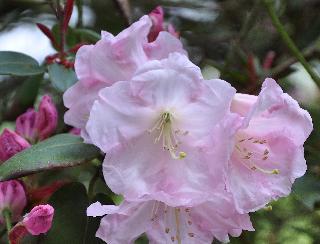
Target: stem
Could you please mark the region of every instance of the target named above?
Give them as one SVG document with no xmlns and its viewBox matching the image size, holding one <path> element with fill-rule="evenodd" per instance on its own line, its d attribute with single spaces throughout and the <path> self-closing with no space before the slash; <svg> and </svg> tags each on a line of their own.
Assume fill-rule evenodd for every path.
<svg viewBox="0 0 320 244">
<path fill-rule="evenodd" d="M 83 25 L 83 0 L 77 0 L 76 4 L 77 3 L 78 14 L 78 18 L 76 27 L 79 28 L 81 28 Z"/>
<path fill-rule="evenodd" d="M 89 183 L 88 190 L 88 196 L 90 200 L 93 198 L 94 194 L 95 184 L 99 178 L 99 170 L 97 170 L 95 174 L 92 178 Z"/>
<path fill-rule="evenodd" d="M 273 6 L 273 0 L 263 0 L 264 3 L 268 11 L 268 13 L 271 19 L 274 26 L 280 35 L 282 39 L 285 43 L 292 53 L 303 66 L 305 69 L 309 74 L 314 81 L 319 85 L 320 85 L 320 79 L 316 72 L 315 72 L 306 60 L 286 31 L 275 12 L 275 10 Z"/>
<path fill-rule="evenodd" d="M 12 227 L 11 222 L 11 212 L 10 210 L 6 208 L 7 209 L 4 209 L 2 213 L 6 224 L 7 232 L 9 233 Z"/>
</svg>

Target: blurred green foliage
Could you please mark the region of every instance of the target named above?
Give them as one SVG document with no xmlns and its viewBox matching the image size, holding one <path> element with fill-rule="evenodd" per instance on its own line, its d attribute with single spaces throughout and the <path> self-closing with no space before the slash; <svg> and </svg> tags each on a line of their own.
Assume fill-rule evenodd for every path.
<svg viewBox="0 0 320 244">
<path fill-rule="evenodd" d="M 192 61 L 208 71 L 210 77 L 219 73 L 221 78 L 228 80 L 240 92 L 257 94 L 265 77 L 270 76 L 278 80 L 285 91 L 296 97 L 311 114 L 314 122 L 314 131 L 305 146 L 305 154 L 308 165 L 307 175 L 296 182 L 291 196 L 271 204 L 273 211 L 261 210 L 251 215 L 256 231 L 243 233 L 240 238 L 232 238 L 231 243 L 305 244 L 320 243 L 320 127 L 319 89 L 301 69 L 291 67 L 296 61 L 272 24 L 265 7 L 260 0 L 139 0 L 127 1 L 105 0 L 79 0 L 75 2 L 90 8 L 95 16 L 93 26 L 87 26 L 78 21 L 77 26 L 69 29 L 67 37 L 67 48 L 71 48 L 74 44 L 81 42 L 92 43 L 96 41 L 102 29 L 116 34 L 134 20 L 149 12 L 158 5 L 163 5 L 166 15 L 166 20 L 174 24 L 180 34 Z M 320 0 L 274 0 L 276 12 L 287 31 L 306 58 L 319 72 L 320 44 Z M 27 108 L 33 106 L 37 97 L 46 92 L 53 94 L 58 105 L 61 119 L 65 110 L 61 100 L 62 91 L 73 82 L 73 74 L 68 73 L 69 81 L 63 84 L 56 79 L 51 80 L 48 76 L 31 78 L 23 77 L 1 77 L 0 82 L 0 128 L 12 121 Z M 56 21 L 47 1 L 35 0 L 0 0 L 0 32 L 6 32 L 22 23 L 34 23 L 44 21 Z M 91 177 L 97 177 L 96 184 L 91 194 L 106 194 L 114 198 L 109 190 L 104 188 L 101 175 L 97 174 L 98 163 L 96 167 L 91 167 L 88 172 L 75 169 L 65 171 L 59 170 L 48 173 L 42 173 L 37 176 L 41 186 L 41 179 L 48 178 L 70 179 L 69 171 L 76 172 L 76 178 L 74 172 L 71 179 L 81 181 L 89 188 Z M 61 121 L 58 132 L 64 132 L 69 129 Z M 51 75 L 64 75 L 57 71 L 55 66 L 55 71 L 49 68 Z M 291 77 L 298 72 L 300 76 L 294 83 Z M 136 243 L 147 243 L 145 236 Z M 315 95 L 311 98 L 310 87 Z M 54 25 L 54 34 L 58 31 Z M 57 78 L 66 81 L 62 76 Z M 128 7 L 122 4 L 129 3 Z M 29 48 L 37 48 L 36 45 Z"/>
</svg>

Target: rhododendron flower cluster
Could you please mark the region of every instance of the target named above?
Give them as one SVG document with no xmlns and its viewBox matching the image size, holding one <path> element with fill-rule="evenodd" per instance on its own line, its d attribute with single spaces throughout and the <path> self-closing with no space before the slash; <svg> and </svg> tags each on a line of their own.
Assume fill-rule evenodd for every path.
<svg viewBox="0 0 320 244">
<path fill-rule="evenodd" d="M 90 216 L 104 216 L 96 236 L 109 243 L 131 243 L 144 232 L 152 243 L 211 243 L 214 238 L 223 241 L 229 241 L 229 236 L 239 236 L 243 230 L 254 231 L 248 214 L 264 207 L 272 201 L 289 194 L 294 180 L 306 172 L 306 163 L 304 159 L 303 145 L 312 130 L 312 121 L 308 112 L 299 107 L 298 103 L 281 89 L 275 81 L 269 78 L 265 79 L 259 96 L 240 94 L 227 82 L 219 79 L 205 80 L 200 69 L 189 60 L 180 40 L 173 34 L 163 30 L 163 10 L 158 8 L 148 16 L 144 16 L 116 36 L 102 31 L 102 38 L 94 45 L 81 46 L 76 56 L 75 67 L 79 81 L 64 94 L 64 103 L 69 109 L 65 115 L 65 122 L 80 129 L 85 142 L 96 145 L 106 154 L 103 166 L 105 181 L 111 190 L 124 196 L 124 202 L 119 206 L 103 206 L 98 202 L 91 205 L 86 213 Z"/>
</svg>

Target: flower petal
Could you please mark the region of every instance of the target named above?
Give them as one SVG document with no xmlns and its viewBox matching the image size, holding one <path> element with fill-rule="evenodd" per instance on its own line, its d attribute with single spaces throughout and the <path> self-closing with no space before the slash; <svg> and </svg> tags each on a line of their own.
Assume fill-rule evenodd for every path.
<svg viewBox="0 0 320 244">
<path fill-rule="evenodd" d="M 151 27 L 151 19 L 147 16 L 143 16 L 142 18 L 120 33 L 115 37 L 104 33 L 103 38 L 94 45 L 86 45 L 81 47 L 77 52 L 75 64 L 75 68 L 78 79 L 82 81 L 88 81 L 93 80 L 105 82 L 108 86 L 119 80 L 126 80 L 130 78 L 140 64 L 145 62 L 147 58 L 143 49 L 143 44 L 147 42 L 147 36 Z"/>
</svg>

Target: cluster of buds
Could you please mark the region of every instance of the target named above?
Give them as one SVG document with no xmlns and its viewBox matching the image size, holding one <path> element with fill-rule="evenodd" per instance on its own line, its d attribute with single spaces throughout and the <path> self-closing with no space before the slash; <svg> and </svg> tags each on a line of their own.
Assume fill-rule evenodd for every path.
<svg viewBox="0 0 320 244">
<path fill-rule="evenodd" d="M 55 130 L 57 125 L 58 119 L 58 113 L 56 107 L 53 102 L 49 95 L 44 95 L 41 100 L 38 111 L 37 113 L 32 107 L 16 119 L 16 130 L 15 130 L 18 134 L 26 139 L 31 142 L 34 142 L 38 140 L 43 140 L 49 137 Z"/>
<path fill-rule="evenodd" d="M 15 132 L 9 129 L 5 128 L 0 137 L 0 162 L 3 162 L 7 160 L 17 153 L 31 146 L 30 143 L 33 143 L 39 140 L 43 140 L 49 137 L 55 130 L 57 125 L 58 119 L 58 115 L 57 110 L 50 96 L 46 95 L 42 97 L 40 104 L 38 112 L 31 108 L 21 115 L 16 119 L 16 127 Z"/>
</svg>

